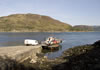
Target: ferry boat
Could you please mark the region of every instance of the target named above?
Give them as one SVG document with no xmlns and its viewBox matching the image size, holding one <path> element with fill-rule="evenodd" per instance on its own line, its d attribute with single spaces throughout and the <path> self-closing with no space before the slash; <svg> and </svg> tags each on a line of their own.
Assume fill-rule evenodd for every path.
<svg viewBox="0 0 100 70">
<path fill-rule="evenodd" d="M 52 49 L 50 50 L 55 49 L 56 49 L 60 47 L 60 43 L 62 43 L 62 40 L 58 39 L 54 37 L 49 37 L 42 43 L 41 44 L 43 49 Z"/>
</svg>

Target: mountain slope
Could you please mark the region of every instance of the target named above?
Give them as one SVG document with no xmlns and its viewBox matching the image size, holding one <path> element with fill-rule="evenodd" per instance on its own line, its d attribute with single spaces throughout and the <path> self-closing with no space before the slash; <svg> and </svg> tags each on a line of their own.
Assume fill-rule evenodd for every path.
<svg viewBox="0 0 100 70">
<path fill-rule="evenodd" d="M 73 31 L 94 31 L 94 28 L 92 26 L 82 25 L 77 25 L 73 27 Z"/>
<path fill-rule="evenodd" d="M 45 16 L 34 14 L 15 14 L 13 15 L 6 16 L 4 17 L 0 17 L 0 31 L 17 31 L 22 32 L 26 31 L 24 32 L 31 31 L 68 31 L 73 27 L 71 25 L 67 24 L 64 23 L 59 21 L 47 16 Z"/>
<path fill-rule="evenodd" d="M 96 31 L 100 31 L 100 26 L 93 26 L 95 32 Z"/>
<path fill-rule="evenodd" d="M 75 25 L 77 26 L 73 26 L 72 29 L 74 31 L 100 31 L 100 26 L 94 26 L 82 25 Z"/>
</svg>

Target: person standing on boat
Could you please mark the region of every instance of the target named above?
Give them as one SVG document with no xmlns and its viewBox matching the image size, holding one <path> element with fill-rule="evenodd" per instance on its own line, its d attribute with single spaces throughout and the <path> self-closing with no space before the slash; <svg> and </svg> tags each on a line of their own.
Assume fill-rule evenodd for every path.
<svg viewBox="0 0 100 70">
<path fill-rule="evenodd" d="M 46 44 L 50 44 L 48 45 L 53 44 L 53 41 L 56 39 L 53 37 L 49 37 L 48 39 L 47 37 Z"/>
</svg>

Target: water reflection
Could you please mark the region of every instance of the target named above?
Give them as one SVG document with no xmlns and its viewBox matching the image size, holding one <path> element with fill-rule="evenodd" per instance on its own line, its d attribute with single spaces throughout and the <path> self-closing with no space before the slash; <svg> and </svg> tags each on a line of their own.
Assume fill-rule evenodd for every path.
<svg viewBox="0 0 100 70">
<path fill-rule="evenodd" d="M 62 50 L 62 45 L 58 45 L 60 46 L 53 49 L 43 49 L 42 52 L 44 54 L 48 57 L 53 53 L 55 53 L 61 50 Z M 50 57 L 50 59 L 51 59 L 51 58 Z"/>
</svg>

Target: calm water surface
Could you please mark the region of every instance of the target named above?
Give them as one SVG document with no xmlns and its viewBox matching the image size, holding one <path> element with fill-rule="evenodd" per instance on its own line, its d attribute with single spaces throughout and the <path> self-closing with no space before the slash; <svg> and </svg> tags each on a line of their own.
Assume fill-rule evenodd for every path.
<svg viewBox="0 0 100 70">
<path fill-rule="evenodd" d="M 50 36 L 54 36 L 60 39 L 63 39 L 63 43 L 60 45 L 62 46 L 60 50 L 53 52 L 49 52 L 44 55 L 49 56 L 47 57 L 52 58 L 59 57 L 62 53 L 63 51 L 67 49 L 75 46 L 87 44 L 91 44 L 98 40 L 100 40 L 100 32 L 69 32 L 59 33 L 55 33 L 41 32 L 30 32 L 18 33 L 4 32 L 0 32 L 0 47 L 2 47 L 13 46 L 11 47 L 19 45 L 24 45 L 24 40 L 27 39 L 34 39 L 42 41 L 45 40 L 46 37 Z"/>
</svg>

